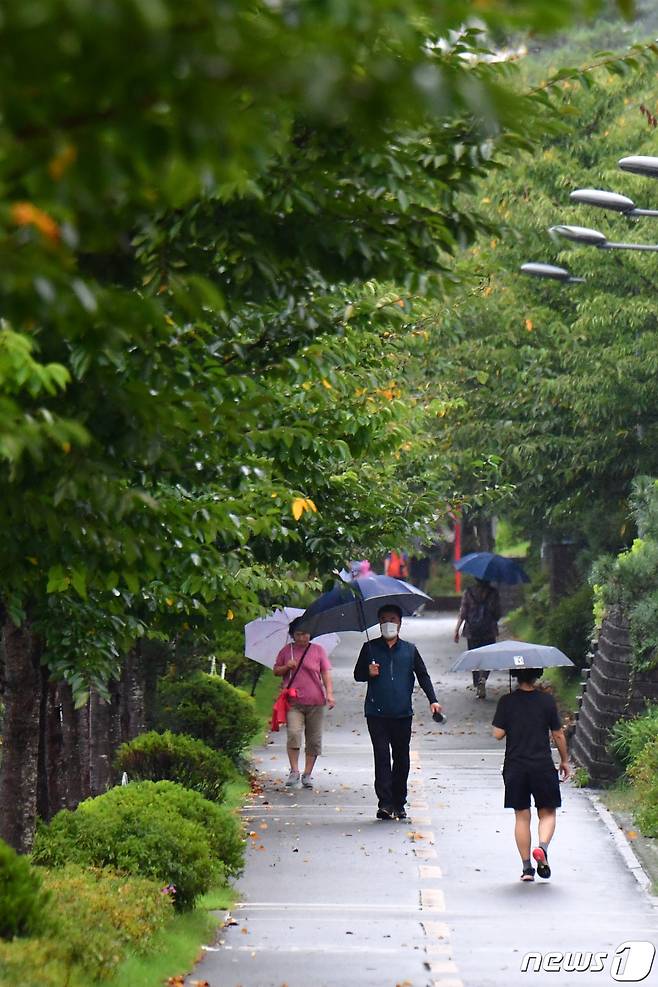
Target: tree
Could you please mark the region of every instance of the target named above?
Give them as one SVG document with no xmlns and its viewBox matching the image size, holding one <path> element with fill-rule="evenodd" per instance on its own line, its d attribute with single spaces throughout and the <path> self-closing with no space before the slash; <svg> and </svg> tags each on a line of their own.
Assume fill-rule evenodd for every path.
<svg viewBox="0 0 658 987">
<path fill-rule="evenodd" d="M 0 36 L 6 56 L 0 68 L 0 172 L 5 197 L 0 282 L 5 303 L 0 338 L 3 420 L 0 431 L 3 557 L 0 561 L 7 685 L 0 803 L 21 805 L 20 819 L 9 835 L 14 847 L 29 849 L 35 812 L 36 736 L 44 694 L 43 664 L 82 700 L 90 686 L 102 690 L 140 638 L 179 634 L 193 623 L 207 636 L 232 613 L 243 614 L 300 583 L 294 564 L 313 555 L 320 566 L 355 544 L 376 548 L 387 538 L 428 523 L 444 481 L 427 466 L 422 488 L 413 475 L 426 443 L 424 421 L 435 405 L 407 400 L 385 361 L 399 354 L 403 335 L 385 344 L 410 291 L 439 291 L 448 253 L 483 224 L 477 213 L 459 207 L 457 193 L 493 165 L 494 137 L 500 149 L 527 146 L 530 135 L 545 123 L 545 101 L 517 93 L 507 65 L 488 61 L 477 32 L 461 29 L 472 5 L 388 2 L 245 4 L 210 0 L 81 4 L 72 0 L 0 2 Z M 492 30 L 562 24 L 597 3 L 536 2 L 486 5 L 481 17 Z M 18 735 L 18 701 L 29 738 Z"/>
</svg>

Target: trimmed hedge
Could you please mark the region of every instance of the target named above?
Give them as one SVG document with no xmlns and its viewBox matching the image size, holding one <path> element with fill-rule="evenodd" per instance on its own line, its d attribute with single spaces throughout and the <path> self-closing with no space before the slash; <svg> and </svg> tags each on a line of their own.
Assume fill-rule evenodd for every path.
<svg viewBox="0 0 658 987">
<path fill-rule="evenodd" d="M 178 681 L 162 680 L 159 686 L 155 727 L 161 731 L 170 730 L 177 734 L 186 734 L 202 741 L 213 749 L 223 752 L 236 761 L 261 725 L 256 713 L 253 699 L 220 678 L 203 673 L 198 673 L 190 678 Z"/>
<path fill-rule="evenodd" d="M 56 867 L 71 863 L 89 867 L 110 867 L 122 873 L 147 877 L 175 887 L 175 905 L 180 910 L 192 907 L 196 899 L 226 874 L 236 873 L 242 865 L 243 845 L 238 821 L 232 813 L 175 783 L 144 781 L 114 788 L 102 795 L 81 803 L 74 812 L 63 810 L 46 826 L 42 824 L 38 829 L 33 851 L 34 863 Z"/>
<path fill-rule="evenodd" d="M 227 756 L 209 747 L 204 742 L 182 734 L 175 734 L 170 731 L 162 733 L 152 731 L 141 735 L 120 747 L 115 758 L 114 769 L 120 773 L 125 771 L 131 781 L 148 780 L 154 781 L 167 780 L 179 783 L 186 788 L 194 790 L 211 801 L 221 801 L 225 784 L 236 777 L 235 769 Z"/>
<path fill-rule="evenodd" d="M 47 895 L 43 892 L 41 878 L 34 870 L 27 859 L 18 855 L 12 848 L 0 840 L 0 939 L 11 939 L 17 936 L 28 936 L 39 932 L 43 925 L 43 918 L 47 903 Z"/>
<path fill-rule="evenodd" d="M 34 987 L 60 987 L 67 985 L 85 987 L 111 976 L 128 952 L 144 952 L 153 936 L 172 915 L 171 898 L 161 893 L 159 882 L 121 875 L 105 870 L 85 871 L 72 865 L 60 870 L 43 873 L 43 884 L 51 896 L 47 912 L 47 927 L 40 938 L 0 943 L 0 983 Z"/>
</svg>

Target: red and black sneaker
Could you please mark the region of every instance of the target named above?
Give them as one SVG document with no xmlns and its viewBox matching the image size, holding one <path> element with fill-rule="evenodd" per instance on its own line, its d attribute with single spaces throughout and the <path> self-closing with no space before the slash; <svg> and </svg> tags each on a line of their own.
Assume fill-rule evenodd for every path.
<svg viewBox="0 0 658 987">
<path fill-rule="evenodd" d="M 546 852 L 540 847 L 533 849 L 532 855 L 537 864 L 537 873 L 540 878 L 547 879 L 551 877 L 551 869 L 548 863 Z"/>
</svg>

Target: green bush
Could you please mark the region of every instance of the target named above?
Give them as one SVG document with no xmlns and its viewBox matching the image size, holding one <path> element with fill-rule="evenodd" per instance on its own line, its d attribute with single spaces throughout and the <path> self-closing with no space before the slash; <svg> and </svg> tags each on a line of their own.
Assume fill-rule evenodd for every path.
<svg viewBox="0 0 658 987">
<path fill-rule="evenodd" d="M 222 811 L 219 806 L 171 782 L 152 782 L 146 781 L 115 788 L 102 795 L 82 802 L 74 812 L 63 810 L 46 826 L 42 824 L 38 829 L 33 850 L 34 863 L 57 867 L 72 863 L 88 867 L 110 867 L 122 873 L 147 877 L 175 887 L 175 905 L 180 910 L 192 907 L 197 896 L 207 891 L 222 875 L 222 867 L 217 850 L 222 848 L 222 842 L 213 825 L 214 813 Z M 201 817 L 204 810 L 210 822 Z"/>
<path fill-rule="evenodd" d="M 126 772 L 131 781 L 148 780 L 154 781 L 167 780 L 177 782 L 186 788 L 194 790 L 210 800 L 220 802 L 226 783 L 237 776 L 231 761 L 223 754 L 214 750 L 202 741 L 169 731 L 162 733 L 152 731 L 141 735 L 120 747 L 115 758 L 115 769 L 119 772 Z"/>
<path fill-rule="evenodd" d="M 260 726 L 252 698 L 246 695 L 219 677 L 199 673 L 190 678 L 178 681 L 162 680 L 159 687 L 158 706 L 155 725 L 158 730 L 170 730 L 178 734 L 186 734 L 201 740 L 215 750 L 222 751 L 236 761 Z"/>
<path fill-rule="evenodd" d="M 636 760 L 648 744 L 658 739 L 658 705 L 647 706 L 646 712 L 642 715 L 629 719 L 617 721 L 609 733 L 609 746 L 611 750 L 627 770 Z"/>
<path fill-rule="evenodd" d="M 642 833 L 648 837 L 658 837 L 658 736 L 646 743 L 628 768 L 628 774 L 632 781 L 638 800 L 639 806 L 636 812 L 637 823 Z"/>
<path fill-rule="evenodd" d="M 34 870 L 27 859 L 18 855 L 12 848 L 0 840 L 0 939 L 11 939 L 16 936 L 27 936 L 35 934 L 43 925 L 44 914 L 47 907 L 47 895 L 43 892 L 41 878 Z"/>
<path fill-rule="evenodd" d="M 0 944 L 0 984 L 19 984 L 23 987 L 61 987 L 65 984 L 84 987 L 110 976 L 128 952 L 144 952 L 156 932 L 165 924 L 172 912 L 171 899 L 161 892 L 159 883 L 139 878 L 122 876 L 107 870 L 86 871 L 73 865 L 56 871 L 45 871 L 43 877 L 44 886 L 50 894 L 47 928 L 42 938 Z"/>
<path fill-rule="evenodd" d="M 225 876 L 233 876 L 241 871 L 244 861 L 244 841 L 241 825 L 236 815 L 228 809 L 204 798 L 197 792 L 185 789 L 175 783 L 164 781 L 153 785 L 149 791 L 153 793 L 155 805 L 165 803 L 176 810 L 184 819 L 204 827 L 212 852 L 221 865 Z"/>
<path fill-rule="evenodd" d="M 569 656 L 579 670 L 586 665 L 586 657 L 590 649 L 590 644 L 593 631 L 593 606 L 594 600 L 592 587 L 586 582 L 576 592 L 561 599 L 547 614 L 544 626 L 544 638 Z"/>
</svg>

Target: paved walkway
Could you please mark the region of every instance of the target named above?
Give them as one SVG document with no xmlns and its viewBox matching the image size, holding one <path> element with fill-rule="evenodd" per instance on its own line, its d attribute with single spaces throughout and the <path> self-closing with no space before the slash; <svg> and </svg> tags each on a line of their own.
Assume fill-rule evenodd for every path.
<svg viewBox="0 0 658 987">
<path fill-rule="evenodd" d="M 424 694 L 416 692 L 409 822 L 376 822 L 371 748 L 362 712 L 365 685 L 353 682 L 352 671 L 361 636 L 347 633 L 332 658 L 338 707 L 328 715 L 324 754 L 316 768 L 316 790 L 288 792 L 282 787 L 287 770 L 284 730 L 255 755 L 263 787 L 243 813 L 250 834 L 246 870 L 239 884 L 240 902 L 233 913 L 238 925 L 227 927 L 187 981 L 207 980 L 212 987 L 514 987 L 534 984 L 564 987 L 615 984 L 611 971 L 615 949 L 629 939 L 658 944 L 658 914 L 624 861 L 611 834 L 585 793 L 565 784 L 555 840 L 550 855 L 554 876 L 550 882 L 520 883 L 520 861 L 513 842 L 513 812 L 502 809 L 502 747 L 489 736 L 495 701 L 508 687 L 505 675 L 491 676 L 488 700 L 477 702 L 465 676 L 451 676 L 446 670 L 457 648 L 450 640 L 455 618 L 433 615 L 404 621 L 402 636 L 418 643 L 449 719 L 444 727 L 433 723 Z M 523 956 L 529 952 L 604 953 L 602 972 L 538 972 L 521 970 Z M 658 983 L 658 959 L 648 981 Z"/>
</svg>

